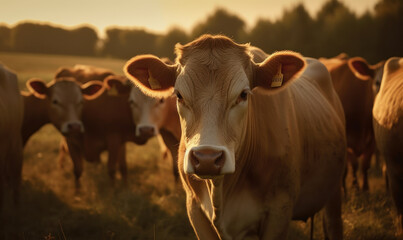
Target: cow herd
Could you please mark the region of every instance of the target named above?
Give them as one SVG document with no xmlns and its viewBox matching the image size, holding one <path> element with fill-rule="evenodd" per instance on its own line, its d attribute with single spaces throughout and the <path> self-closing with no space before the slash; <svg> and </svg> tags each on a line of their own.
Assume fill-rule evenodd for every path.
<svg viewBox="0 0 403 240">
<path fill-rule="evenodd" d="M 142 145 L 155 136 L 159 136 L 161 145 L 173 157 L 172 171 L 177 181 L 181 181 L 186 194 L 186 209 L 191 224 L 198 239 L 286 239 L 291 220 L 307 220 L 323 209 L 323 226 L 325 237 L 330 240 L 343 238 L 342 195 L 346 190 L 345 178 L 349 163 L 353 172 L 353 186 L 367 191 L 369 187 L 367 173 L 372 156 L 376 151 L 385 160 L 389 189 L 396 207 L 398 226 L 396 234 L 402 236 L 403 219 L 403 58 L 393 58 L 375 65 L 370 65 L 360 57 L 350 58 L 345 53 L 331 59 L 312 59 L 291 51 L 281 51 L 268 55 L 258 48 L 245 44 L 238 44 L 223 35 L 205 35 L 185 45 L 177 44 L 175 50 L 177 57 L 175 62 L 151 55 L 139 55 L 129 60 L 123 68 L 125 76 L 118 75 L 107 69 L 83 65 L 59 68 L 51 82 L 46 83 L 40 79 L 31 79 L 26 82 L 29 92 L 19 92 L 16 74 L 0 64 L 0 205 L 3 198 L 4 186 L 11 186 L 14 202 L 18 203 L 23 159 L 22 150 L 29 138 L 45 124 L 52 123 L 63 136 L 60 146 L 59 160 L 62 165 L 67 155 L 72 158 L 76 192 L 80 192 L 80 180 L 83 170 L 83 161 L 100 162 L 100 153 L 108 151 L 107 170 L 113 184 L 117 168 L 127 185 L 127 172 L 125 143 L 129 141 Z M 360 182 L 356 176 L 359 165 L 364 178 Z"/>
</svg>

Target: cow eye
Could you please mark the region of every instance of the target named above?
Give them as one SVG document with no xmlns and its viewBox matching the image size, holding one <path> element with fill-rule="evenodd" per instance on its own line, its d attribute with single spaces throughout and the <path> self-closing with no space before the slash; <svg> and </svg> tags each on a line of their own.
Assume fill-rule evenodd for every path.
<svg viewBox="0 0 403 240">
<path fill-rule="evenodd" d="M 164 103 L 164 99 L 162 97 L 159 101 L 160 104 Z"/>
<path fill-rule="evenodd" d="M 247 100 L 248 96 L 248 94 L 249 90 L 243 90 L 238 97 L 236 103 L 237 104 L 241 102 L 243 102 Z"/>
<path fill-rule="evenodd" d="M 58 105 L 59 104 L 58 100 L 54 99 L 53 101 L 52 99 L 52 104 L 54 105 Z"/>
<path fill-rule="evenodd" d="M 183 103 L 183 98 L 181 94 L 177 91 L 176 94 L 178 101 L 178 102 Z"/>
</svg>

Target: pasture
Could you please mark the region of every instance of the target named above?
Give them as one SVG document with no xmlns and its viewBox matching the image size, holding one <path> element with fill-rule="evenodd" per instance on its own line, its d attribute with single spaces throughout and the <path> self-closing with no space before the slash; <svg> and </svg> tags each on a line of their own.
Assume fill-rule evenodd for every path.
<svg viewBox="0 0 403 240">
<path fill-rule="evenodd" d="M 48 240 L 71 239 L 164 239 L 196 239 L 187 217 L 185 207 L 185 196 L 180 183 L 175 183 L 171 170 L 171 161 L 163 160 L 159 150 L 158 141 L 154 138 L 142 147 L 127 142 L 128 186 L 123 186 L 119 180 L 112 186 L 107 174 L 106 163 L 106 153 L 102 155 L 102 160 L 100 164 L 85 163 L 83 175 L 81 179 L 82 189 L 78 195 L 74 194 L 74 178 L 71 161 L 67 159 L 61 168 L 58 158 L 58 149 L 61 136 L 52 125 L 46 125 L 29 139 L 24 151 L 23 178 L 21 192 L 21 201 L 19 207 L 14 207 L 8 194 L 5 203 L 4 223 L 0 228 L 5 234 L 5 239 L 44 239 Z M 393 220 L 394 215 L 392 202 L 386 190 L 384 180 L 373 160 L 369 173 L 370 192 L 364 193 L 349 188 L 349 194 L 344 197 L 343 208 L 344 233 L 345 239 L 357 240 L 394 239 L 395 224 Z M 81 57 L 11 53 L 0 53 L 0 61 L 15 71 L 19 77 L 21 89 L 25 89 L 25 82 L 33 76 L 49 81 L 59 67 L 77 64 L 89 64 L 111 69 L 121 74 L 124 60 Z M 306 222 L 293 222 L 288 239 L 309 239 L 310 221 Z M 315 221 L 314 239 L 323 239 L 320 214 L 316 214 Z M 347 178 L 347 184 L 351 183 L 351 179 Z"/>
</svg>

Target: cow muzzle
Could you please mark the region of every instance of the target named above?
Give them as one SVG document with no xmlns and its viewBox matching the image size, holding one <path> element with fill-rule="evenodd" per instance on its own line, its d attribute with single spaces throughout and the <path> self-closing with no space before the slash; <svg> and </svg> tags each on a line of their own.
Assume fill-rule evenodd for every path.
<svg viewBox="0 0 403 240">
<path fill-rule="evenodd" d="M 230 156 L 227 149 L 223 147 L 200 146 L 191 148 L 186 155 L 187 164 L 184 164 L 185 169 L 185 173 L 190 174 L 194 173 L 196 175 L 202 178 L 208 178 L 216 176 L 234 172 L 235 168 L 231 162 Z"/>
<path fill-rule="evenodd" d="M 136 136 L 143 138 L 149 139 L 150 138 L 156 135 L 157 132 L 154 126 L 145 125 L 143 126 L 137 126 L 136 132 Z"/>
<path fill-rule="evenodd" d="M 76 122 L 67 122 L 63 124 L 62 124 L 61 128 L 61 132 L 63 135 L 74 134 L 79 134 L 84 132 L 84 127 L 82 123 L 83 122 L 78 121 Z"/>
</svg>

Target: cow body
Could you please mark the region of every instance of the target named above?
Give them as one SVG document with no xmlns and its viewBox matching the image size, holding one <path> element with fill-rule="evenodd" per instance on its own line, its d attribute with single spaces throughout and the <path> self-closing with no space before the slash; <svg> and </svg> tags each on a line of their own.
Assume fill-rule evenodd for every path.
<svg viewBox="0 0 403 240">
<path fill-rule="evenodd" d="M 31 93 L 21 92 L 24 99 L 24 107 L 25 111 L 22 129 L 23 142 L 24 146 L 32 134 L 36 132 L 39 128 L 48 123 L 52 123 L 56 127 L 59 132 L 63 134 L 65 140 L 71 149 L 75 149 L 72 156 L 76 181 L 76 187 L 79 188 L 79 180 L 82 170 L 82 161 L 79 153 L 82 146 L 84 127 L 81 118 L 84 100 L 91 100 L 97 97 L 103 90 L 103 86 L 101 82 L 96 81 L 92 81 L 82 85 L 73 78 L 64 77 L 60 77 L 47 84 L 39 79 L 31 79 L 27 82 L 27 86 Z"/>
<path fill-rule="evenodd" d="M 18 202 L 19 194 L 19 188 L 21 180 L 22 164 L 22 148 L 21 129 L 23 118 L 23 102 L 19 92 L 17 76 L 3 65 L 0 65 L 0 210 L 2 207 L 3 195 L 3 191 L 6 180 L 8 181 L 13 190 L 13 194 L 14 202 Z"/>
<path fill-rule="evenodd" d="M 240 45 L 225 37 L 206 35 L 184 46 L 177 45 L 176 50 L 178 56 L 176 65 L 166 65 L 153 56 L 137 56 L 126 64 L 126 74 L 147 94 L 161 96 L 171 94 L 174 86 L 182 133 L 178 159 L 180 172 L 187 198 L 188 216 L 199 239 L 286 239 L 290 220 L 295 219 L 306 220 L 325 206 L 326 231 L 331 239 L 342 239 L 341 203 L 340 199 L 341 179 L 345 163 L 346 146 L 343 109 L 332 85 L 329 73 L 321 63 L 313 59 L 304 59 L 296 53 L 282 52 L 267 56 L 255 48 L 251 49 L 249 45 Z"/>
<path fill-rule="evenodd" d="M 403 58 L 390 58 L 385 64 L 384 71 L 379 93 L 376 97 L 373 110 L 373 119 L 374 129 L 377 146 L 381 155 L 385 160 L 387 168 L 387 173 L 389 185 L 393 200 L 397 208 L 398 220 L 397 218 L 398 228 L 397 235 L 403 236 L 403 149 Z"/>
<path fill-rule="evenodd" d="M 121 86 L 120 92 L 113 88 L 104 92 L 96 99 L 84 103 L 82 119 L 85 130 L 83 137 L 83 143 L 81 148 L 76 150 L 69 148 L 70 155 L 76 151 L 80 158 L 84 158 L 90 162 L 100 162 L 100 156 L 103 151 L 108 151 L 108 173 L 111 179 L 115 180 L 116 168 L 118 165 L 123 180 L 126 184 L 127 178 L 126 153 L 125 142 L 131 141 L 142 146 L 148 139 L 135 136 L 135 126 L 133 123 L 128 101 L 131 85 Z M 122 77 L 114 75 L 111 71 L 106 69 L 83 65 L 77 65 L 72 68 L 61 68 L 56 75 L 57 77 L 64 76 L 73 77 L 77 79 L 83 84 L 91 80 L 99 80 L 104 81 L 107 77 L 118 78 Z M 61 158 L 64 159 L 65 148 L 61 148 Z"/>
<path fill-rule="evenodd" d="M 363 178 L 362 185 L 363 190 L 369 190 L 367 172 L 370 166 L 371 157 L 375 149 L 375 143 L 372 124 L 372 109 L 374 98 L 374 94 L 373 89 L 375 72 L 371 68 L 362 58 L 357 57 L 353 58 L 344 55 L 329 59 L 319 59 L 328 69 L 331 75 L 334 87 L 342 103 L 345 114 L 346 122 L 346 130 L 348 151 L 347 160 L 352 165 L 353 181 L 353 186 L 359 186 L 356 174 L 360 162 L 361 170 Z M 345 183 L 342 184 L 346 191 Z"/>
<path fill-rule="evenodd" d="M 148 138 L 159 135 L 161 136 L 163 141 L 160 145 L 164 144 L 167 148 L 172 157 L 173 168 L 173 172 L 176 182 L 179 178 L 179 174 L 177 161 L 179 142 L 181 134 L 179 118 L 176 107 L 176 97 L 170 97 L 158 99 L 147 96 L 136 87 L 133 87 L 130 94 L 129 100 L 134 122 L 136 126 L 135 132 L 137 137 Z"/>
</svg>

